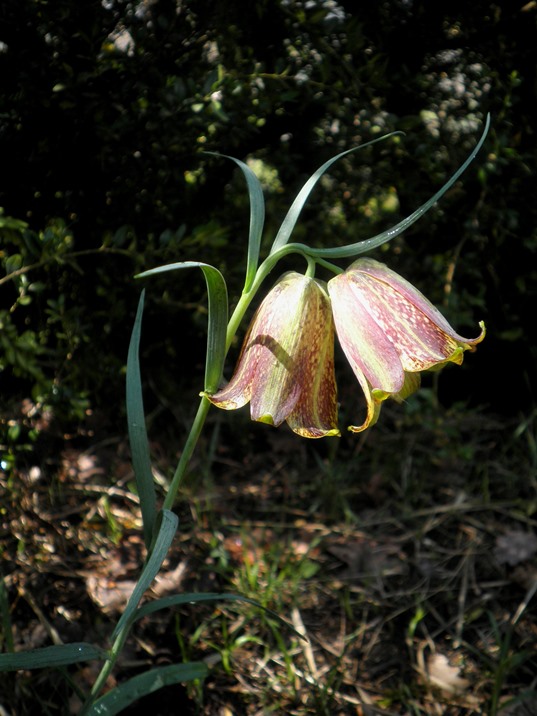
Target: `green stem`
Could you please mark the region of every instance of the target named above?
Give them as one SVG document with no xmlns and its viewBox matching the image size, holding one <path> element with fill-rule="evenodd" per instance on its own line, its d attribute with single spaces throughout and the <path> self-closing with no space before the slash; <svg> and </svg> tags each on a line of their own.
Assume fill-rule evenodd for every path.
<svg viewBox="0 0 537 716">
<path fill-rule="evenodd" d="M 320 258 L 315 258 L 316 262 L 320 265 L 336 274 L 337 275 L 343 273 L 345 270 L 338 266 L 333 263 Z"/>
<path fill-rule="evenodd" d="M 188 437 L 163 504 L 163 509 L 172 510 L 176 496 L 202 430 L 211 404 L 207 398 L 202 397 Z"/>
<path fill-rule="evenodd" d="M 314 278 L 315 276 L 316 263 L 311 257 L 307 257 L 306 256 L 308 265 L 307 268 L 305 275 L 310 278 Z"/>
<path fill-rule="evenodd" d="M 232 341 L 237 331 L 247 309 L 253 299 L 257 293 L 262 283 L 278 262 L 285 256 L 292 253 L 298 253 L 308 260 L 308 266 L 310 262 L 306 246 L 295 244 L 289 244 L 284 246 L 266 258 L 258 268 L 251 286 L 249 290 L 242 294 L 238 302 L 228 323 L 226 343 L 226 354 L 229 349 Z M 328 265 L 328 262 L 323 261 L 323 265 Z M 338 268 L 332 265 L 334 271 Z"/>
<path fill-rule="evenodd" d="M 127 624 L 124 629 L 119 632 L 112 646 L 109 651 L 109 658 L 106 660 L 93 685 L 89 696 L 80 713 L 80 716 L 84 716 L 93 705 L 98 695 L 104 686 L 113 669 L 120 654 L 131 627 Z"/>
</svg>

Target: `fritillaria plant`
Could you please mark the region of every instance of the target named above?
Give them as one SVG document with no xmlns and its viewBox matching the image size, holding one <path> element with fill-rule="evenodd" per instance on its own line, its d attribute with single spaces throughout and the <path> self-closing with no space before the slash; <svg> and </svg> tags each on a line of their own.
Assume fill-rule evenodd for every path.
<svg viewBox="0 0 537 716">
<path fill-rule="evenodd" d="M 197 662 L 153 668 L 100 695 L 135 621 L 158 610 L 186 603 L 227 599 L 252 601 L 232 594 L 178 594 L 140 604 L 148 588 L 160 569 L 177 530 L 177 516 L 171 511 L 209 410 L 213 405 L 229 411 L 250 404 L 251 419 L 276 426 L 286 422 L 297 435 L 308 438 L 339 437 L 336 378 L 334 368 L 334 344 L 336 335 L 365 395 L 366 413 L 362 423 L 348 429 L 359 433 L 376 423 L 384 399 L 403 400 L 419 388 L 420 372 L 452 363 L 461 364 L 465 350 L 474 350 L 485 334 L 484 325 L 477 337 L 463 338 L 453 329 L 439 311 L 410 283 L 376 260 L 361 257 L 344 270 L 332 261 L 357 258 L 402 233 L 434 205 L 469 166 L 484 142 L 490 124 L 488 119 L 482 136 L 466 161 L 434 196 L 401 222 L 371 239 L 342 247 L 318 249 L 290 241 L 298 216 L 316 183 L 335 161 L 361 147 L 342 152 L 322 165 L 305 184 L 290 208 L 264 261 L 259 261 L 264 219 L 264 202 L 260 183 L 250 168 L 238 159 L 226 156 L 239 166 L 247 182 L 251 208 L 245 283 L 232 315 L 228 316 L 228 294 L 224 278 L 217 268 L 195 260 L 175 263 L 146 271 L 138 278 L 150 278 L 154 274 L 197 267 L 203 271 L 208 291 L 208 335 L 204 384 L 196 416 L 162 506 L 158 509 L 146 432 L 138 356 L 144 296 L 142 292 L 130 345 L 127 368 L 127 409 L 133 465 L 139 493 L 147 555 L 138 581 L 112 635 L 110 648 L 104 649 L 85 643 L 52 646 L 26 653 L 0 655 L 0 670 L 66 665 L 94 659 L 104 662 L 83 709 L 83 715 L 114 714 L 139 698 L 168 684 L 204 678 L 207 664 Z M 235 370 L 228 383 L 223 380 L 224 361 L 247 310 L 278 263 L 291 254 L 303 256 L 306 266 L 304 274 L 289 272 L 280 277 L 259 306 L 247 330 Z M 318 265 L 335 275 L 326 283 L 314 277 Z M 366 147 L 387 137 L 382 137 L 360 146 Z"/>
</svg>

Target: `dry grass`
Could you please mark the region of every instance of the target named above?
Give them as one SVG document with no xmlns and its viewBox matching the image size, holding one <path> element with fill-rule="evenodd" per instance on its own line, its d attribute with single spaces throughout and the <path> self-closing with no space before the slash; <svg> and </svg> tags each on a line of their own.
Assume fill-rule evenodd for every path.
<svg viewBox="0 0 537 716">
<path fill-rule="evenodd" d="M 166 688 L 127 713 L 188 713 L 215 716 L 281 714 L 511 714 L 537 714 L 537 620 L 532 600 L 537 588 L 537 504 L 535 420 L 502 423 L 480 410 L 434 411 L 425 401 L 407 409 L 385 409 L 382 422 L 365 436 L 315 443 L 298 439 L 285 429 L 274 430 L 247 422 L 243 415 L 212 417 L 213 432 L 192 468 L 186 500 L 178 507 L 181 519 L 180 536 L 153 591 L 160 595 L 180 590 L 241 592 L 280 614 L 293 627 L 288 629 L 261 610 L 238 605 L 198 606 L 152 616 L 135 628 L 114 678 L 121 680 L 148 665 L 203 658 L 212 666 L 208 682 L 188 690 Z M 2 611 L 3 647 L 24 648 L 85 639 L 103 645 L 134 583 L 143 554 L 138 507 L 125 445 L 120 439 L 99 443 L 86 438 L 82 448 L 72 441 L 58 440 L 48 445 L 45 434 L 41 453 L 1 477 L 3 604 Z M 86 690 L 95 672 L 87 665 L 66 674 L 50 671 L 1 675 L 0 712 L 14 715 L 76 713 L 73 686 Z M 166 445 L 154 444 L 159 480 L 170 474 Z"/>
</svg>

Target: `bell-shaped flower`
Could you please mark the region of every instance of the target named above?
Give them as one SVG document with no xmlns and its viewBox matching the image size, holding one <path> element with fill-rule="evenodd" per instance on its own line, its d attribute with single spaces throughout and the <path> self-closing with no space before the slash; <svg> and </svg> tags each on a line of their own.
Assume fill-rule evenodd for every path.
<svg viewBox="0 0 537 716">
<path fill-rule="evenodd" d="M 457 334 L 438 310 L 411 284 L 383 264 L 371 259 L 363 258 L 353 263 L 346 271 L 328 281 L 328 290 L 332 305 L 336 331 L 343 350 L 365 394 L 367 405 L 366 419 L 361 426 L 350 426 L 350 431 L 359 432 L 373 425 L 378 418 L 382 401 L 390 397 L 401 402 L 417 389 L 420 383 L 420 371 L 440 367 L 449 362 L 462 364 L 464 350 L 472 350 L 485 336 L 484 324 L 480 324 L 482 331 L 476 339 L 467 339 Z"/>
<path fill-rule="evenodd" d="M 239 408 L 250 401 L 251 419 L 277 426 L 286 421 L 294 432 L 304 437 L 315 438 L 340 434 L 337 425 L 337 392 L 334 370 L 334 326 L 330 303 L 325 284 L 312 278 L 290 271 L 280 279 L 266 297 L 255 314 L 246 335 L 235 372 L 228 384 L 215 394 L 206 396 L 215 406 L 229 410 Z"/>
</svg>

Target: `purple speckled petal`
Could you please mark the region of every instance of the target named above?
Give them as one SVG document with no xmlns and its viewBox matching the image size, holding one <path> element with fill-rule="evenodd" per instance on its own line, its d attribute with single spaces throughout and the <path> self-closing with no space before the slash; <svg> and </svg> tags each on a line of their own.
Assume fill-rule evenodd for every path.
<svg viewBox="0 0 537 716">
<path fill-rule="evenodd" d="M 269 293 L 254 316 L 243 345 L 235 373 L 229 383 L 214 395 L 206 395 L 219 408 L 232 409 L 240 407 L 250 401 L 251 419 L 279 426 L 285 419 L 294 431 L 305 437 L 319 437 L 339 434 L 337 427 L 337 396 L 333 360 L 333 323 L 329 298 L 323 285 L 314 279 L 292 272 L 285 275 Z"/>
</svg>

